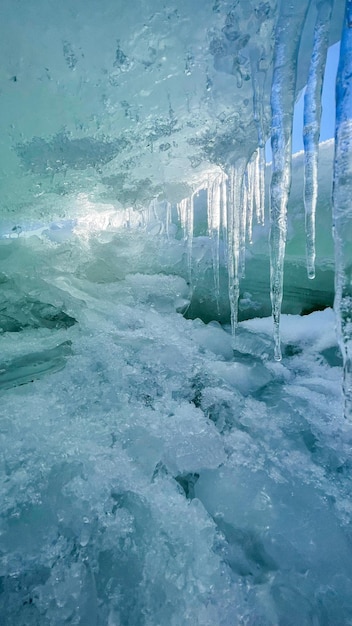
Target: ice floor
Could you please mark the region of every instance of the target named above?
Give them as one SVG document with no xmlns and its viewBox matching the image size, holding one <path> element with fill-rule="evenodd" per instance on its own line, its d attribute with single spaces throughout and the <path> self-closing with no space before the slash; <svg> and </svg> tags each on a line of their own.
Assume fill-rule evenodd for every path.
<svg viewBox="0 0 352 626">
<path fill-rule="evenodd" d="M 285 315 L 282 322 L 283 362 L 272 362 L 271 319 L 241 322 L 234 353 L 229 332 L 218 324 L 186 319 L 179 313 L 188 297 L 187 283 L 177 276 L 130 274 L 127 250 L 101 238 L 78 246 L 34 239 L 1 242 L 3 304 L 1 311 L 0 428 L 2 457 L 0 559 L 0 622 L 5 626 L 60 626 L 66 624 L 86 626 L 306 626 L 344 626 L 352 623 L 351 445 L 352 429 L 342 418 L 341 369 L 335 338 L 333 312 L 329 309 L 303 317 Z M 102 262 L 99 250 L 108 244 L 115 251 L 114 272 Z"/>
</svg>

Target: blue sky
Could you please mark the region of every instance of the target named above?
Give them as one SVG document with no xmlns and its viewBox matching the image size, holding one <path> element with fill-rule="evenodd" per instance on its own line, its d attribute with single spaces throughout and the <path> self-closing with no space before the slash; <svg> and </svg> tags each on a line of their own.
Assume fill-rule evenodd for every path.
<svg viewBox="0 0 352 626">
<path fill-rule="evenodd" d="M 338 42 L 329 48 L 327 59 L 322 98 L 322 105 L 323 109 L 322 114 L 320 141 L 334 137 L 335 127 L 335 85 L 337 69 L 339 57 L 340 43 Z M 303 119 L 304 89 L 295 107 L 292 142 L 293 154 L 303 149 L 303 140 L 302 136 L 303 128 Z M 271 161 L 271 148 L 269 139 L 266 148 L 266 153 L 267 161 Z"/>
</svg>

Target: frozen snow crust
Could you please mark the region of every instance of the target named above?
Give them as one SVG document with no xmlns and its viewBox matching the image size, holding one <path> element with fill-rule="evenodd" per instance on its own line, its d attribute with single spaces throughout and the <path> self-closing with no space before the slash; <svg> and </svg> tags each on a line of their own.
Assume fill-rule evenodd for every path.
<svg viewBox="0 0 352 626">
<path fill-rule="evenodd" d="M 253 320 L 240 324 L 233 354 L 229 332 L 218 324 L 185 319 L 177 310 L 183 310 L 190 291 L 182 277 L 127 272 L 136 264 L 127 253 L 127 236 L 120 240 L 104 232 L 80 240 L 57 243 L 35 237 L 2 241 L 0 248 L 5 306 L 1 319 L 0 431 L 2 455 L 0 562 L 0 616 L 6 626 L 58 626 L 62 624 L 125 626 L 196 626 L 348 624 L 352 615 L 351 482 L 350 471 L 351 427 L 342 419 L 341 366 L 335 339 L 333 312 L 328 309 L 305 317 L 282 316 L 283 362 L 272 363 L 271 320 Z M 100 254 L 107 242 L 117 275 L 109 274 Z"/>
</svg>

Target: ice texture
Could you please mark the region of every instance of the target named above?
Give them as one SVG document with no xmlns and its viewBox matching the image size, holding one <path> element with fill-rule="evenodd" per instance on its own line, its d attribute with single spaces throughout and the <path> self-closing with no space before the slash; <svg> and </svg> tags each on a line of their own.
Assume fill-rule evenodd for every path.
<svg viewBox="0 0 352 626">
<path fill-rule="evenodd" d="M 275 37 L 274 65 L 271 98 L 272 119 L 271 142 L 273 157 L 270 203 L 270 276 L 275 348 L 275 360 L 281 360 L 280 337 L 279 329 L 283 287 L 283 276 L 287 229 L 287 207 L 291 184 L 292 127 L 296 87 L 297 63 L 300 40 L 308 10 L 309 2 L 302 2 L 298 8 L 287 4 L 282 10 L 277 26 Z"/>
<path fill-rule="evenodd" d="M 14 319 L 15 311 L 14 289 L 18 295 L 18 312 L 24 301 L 38 293 L 50 311 L 61 311 L 60 319 L 76 321 L 48 325 L 46 316 L 37 317 L 37 323 L 5 328 L 1 336 L 3 370 L 10 359 L 19 366 L 7 368 L 12 383 L 1 387 L 0 429 L 3 476 L 0 503 L 0 612 L 5 626 L 83 624 L 232 626 L 236 624 L 317 623 L 348 623 L 351 612 L 352 563 L 349 530 L 351 522 L 350 428 L 342 415 L 343 401 L 339 385 L 342 367 L 334 330 L 334 315 L 330 309 L 307 316 L 282 316 L 283 362 L 272 362 L 271 317 L 238 323 L 235 353 L 231 346 L 231 331 L 218 324 L 186 319 L 176 311 L 190 291 L 182 277 L 129 271 L 147 253 L 135 237 L 119 239 L 118 230 L 90 232 L 78 247 L 77 235 L 59 243 L 35 236 L 0 241 L 0 247 Z M 29 367 L 40 360 L 42 366 L 36 375 L 23 376 L 22 361 Z M 120 275 L 107 275 L 102 259 L 110 258 Z M 46 365 L 60 359 L 60 368 Z M 33 278 L 25 278 L 29 267 Z"/>
<path fill-rule="evenodd" d="M 209 626 L 350 624 L 352 611 L 351 504 L 351 307 L 351 0 L 346 2 L 338 77 L 333 199 L 338 340 L 331 305 L 332 249 L 327 224 L 332 142 L 318 149 L 319 101 L 327 44 L 336 40 L 342 19 L 342 2 L 300 0 L 296 3 L 250 0 L 179 0 L 174 7 L 158 0 L 135 3 L 100 1 L 3 0 L 0 45 L 1 58 L 0 175 L 2 198 L 0 230 L 0 395 L 0 622 L 6 626 Z M 319 202 L 317 250 L 322 248 L 314 289 L 297 280 L 304 268 L 303 185 L 298 180 L 305 156 L 291 156 L 293 108 L 298 94 L 307 81 L 305 123 L 306 153 L 305 201 L 307 216 L 309 276 L 313 276 L 315 205 Z M 285 252 L 289 310 L 302 314 L 323 307 L 307 316 L 282 314 Z M 271 135 L 273 163 L 265 169 L 264 142 Z M 269 308 L 264 302 L 270 291 L 275 335 Z M 267 244 L 270 229 L 270 290 Z"/>
</svg>

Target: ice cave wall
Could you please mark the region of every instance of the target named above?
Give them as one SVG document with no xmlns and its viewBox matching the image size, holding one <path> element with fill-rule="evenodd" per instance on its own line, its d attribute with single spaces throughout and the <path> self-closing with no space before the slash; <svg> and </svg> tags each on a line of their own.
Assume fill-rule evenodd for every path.
<svg viewBox="0 0 352 626">
<path fill-rule="evenodd" d="M 290 21 L 300 7 L 308 11 L 301 39 L 297 69 L 297 94 L 307 81 L 317 9 L 315 2 L 301 1 L 292 5 L 274 0 L 241 2 L 234 0 L 179 1 L 171 4 L 158 0 L 128 3 L 95 0 L 57 3 L 52 0 L 31 2 L 4 0 L 2 7 L 0 50 L 2 61 L 1 77 L 0 156 L 0 179 L 2 190 L 2 213 L 21 218 L 25 215 L 47 216 L 73 212 L 74 201 L 80 191 L 88 194 L 91 201 L 104 200 L 127 206 L 141 207 L 155 197 L 164 197 L 175 203 L 191 193 L 217 165 L 226 166 L 240 155 L 249 158 L 258 144 L 258 122 L 266 138 L 270 135 L 271 106 L 270 102 L 276 27 L 282 11 L 289 34 Z M 330 44 L 340 38 L 344 2 L 337 0 L 334 7 L 329 37 Z"/>
<path fill-rule="evenodd" d="M 195 190 L 209 183 L 219 171 L 250 157 L 259 144 L 270 136 L 274 58 L 281 41 L 292 40 L 292 29 L 297 28 L 297 50 L 284 60 L 284 68 L 292 66 L 295 82 L 292 100 L 310 77 L 311 56 L 320 15 L 329 44 L 340 38 L 344 2 L 300 2 L 291 7 L 285 2 L 234 1 L 180 2 L 170 5 L 155 0 L 132 3 L 128 8 L 121 3 L 101 2 L 62 2 L 58 8 L 54 2 L 3 2 L 0 48 L 2 58 L 0 136 L 0 169 L 2 230 L 20 227 L 32 220 L 48 221 L 106 209 L 129 207 L 143 211 L 154 198 L 175 203 L 192 196 Z M 331 149 L 319 174 L 323 189 L 319 194 L 317 280 L 309 285 L 304 276 L 304 250 L 301 212 L 303 191 L 293 192 L 290 206 L 284 311 L 304 312 L 332 302 L 332 252 L 329 230 L 331 219 L 326 200 L 330 197 L 332 153 Z M 254 232 L 254 245 L 247 249 L 247 281 L 241 285 L 239 317 L 269 314 L 268 286 L 268 227 Z M 221 305 L 218 313 L 214 291 L 208 288 L 206 254 L 196 252 L 195 267 L 200 270 L 189 314 L 224 319 L 229 315 L 228 304 L 226 258 L 220 259 Z M 197 230 L 206 202 L 204 196 L 197 203 L 194 235 L 211 235 L 212 226 Z M 267 225 L 270 200 L 268 172 L 265 206 Z M 299 168 L 295 178 L 299 187 L 303 179 Z M 299 14 L 302 22 L 295 27 L 295 19 Z"/>
</svg>

